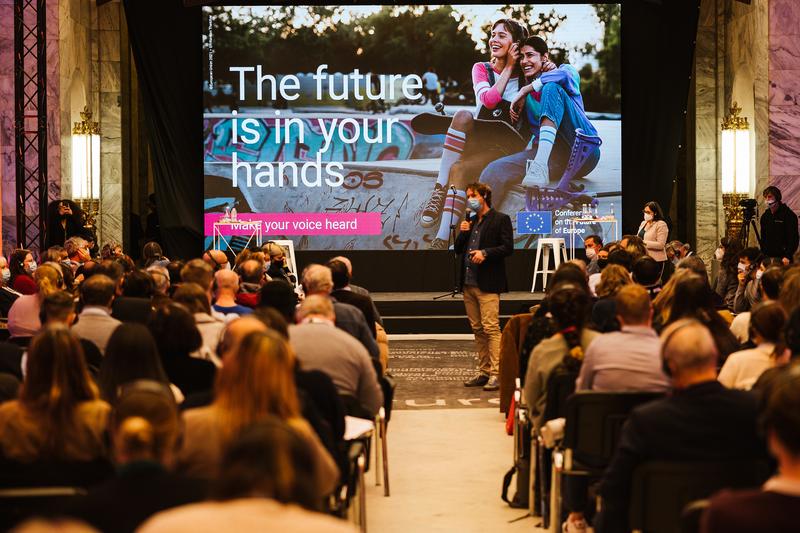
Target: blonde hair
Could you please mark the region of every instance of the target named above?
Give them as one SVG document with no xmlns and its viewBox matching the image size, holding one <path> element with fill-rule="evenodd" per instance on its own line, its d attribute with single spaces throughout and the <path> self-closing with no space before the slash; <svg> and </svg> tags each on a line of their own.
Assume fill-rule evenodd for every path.
<svg viewBox="0 0 800 533">
<path fill-rule="evenodd" d="M 629 272 L 622 266 L 615 264 L 610 264 L 605 267 L 602 272 L 600 281 L 596 289 L 597 298 L 604 298 L 613 296 L 624 286 L 632 283 Z"/>
<path fill-rule="evenodd" d="M 51 294 L 61 289 L 60 285 L 63 285 L 63 275 L 56 267 L 48 264 L 43 264 L 36 269 L 33 274 L 33 277 L 37 285 L 39 298 L 42 300 Z"/>
<path fill-rule="evenodd" d="M 696 274 L 692 271 L 688 269 L 677 269 L 673 274 L 653 301 L 654 317 L 660 317 L 662 325 L 670 322 L 670 316 L 673 305 L 676 287 L 684 279 Z"/>
<path fill-rule="evenodd" d="M 121 394 L 117 401 L 112 414 L 112 423 L 115 449 L 118 456 L 122 455 L 129 460 L 144 459 L 153 459 L 163 462 L 175 451 L 181 427 L 180 419 L 172 392 L 166 385 L 155 381 L 140 380 L 124 386 Z"/>
</svg>

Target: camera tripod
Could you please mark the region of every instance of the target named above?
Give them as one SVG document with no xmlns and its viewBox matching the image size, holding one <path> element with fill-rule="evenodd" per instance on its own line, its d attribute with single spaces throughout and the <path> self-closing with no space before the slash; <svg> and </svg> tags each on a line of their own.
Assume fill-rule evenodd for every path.
<svg viewBox="0 0 800 533">
<path fill-rule="evenodd" d="M 762 248 L 762 244 L 760 235 L 755 220 L 755 216 L 750 216 L 745 218 L 740 233 L 740 242 L 745 249 L 748 246 L 750 234 L 750 230 L 751 226 L 756 237 L 759 247 Z"/>
</svg>

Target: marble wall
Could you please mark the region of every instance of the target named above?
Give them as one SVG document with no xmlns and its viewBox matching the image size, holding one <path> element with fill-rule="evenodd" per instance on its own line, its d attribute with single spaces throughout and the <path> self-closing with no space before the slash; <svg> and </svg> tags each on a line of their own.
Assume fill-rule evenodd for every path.
<svg viewBox="0 0 800 533">
<path fill-rule="evenodd" d="M 782 190 L 784 199 L 796 212 L 800 211 L 800 0 L 771 0 L 769 8 L 769 182 L 777 186 Z"/>
<path fill-rule="evenodd" d="M 742 115 L 749 119 L 751 136 L 751 192 L 761 191 L 769 179 L 769 128 L 768 79 L 769 53 L 767 35 L 769 28 L 769 0 L 752 0 L 750 5 L 732 0 L 702 0 L 695 51 L 695 106 L 696 124 L 695 130 L 696 152 L 695 159 L 697 208 L 695 245 L 699 255 L 709 263 L 720 237 L 725 233 L 724 214 L 722 208 L 722 192 L 720 187 L 721 149 L 720 124 L 734 102 L 742 107 Z"/>
</svg>

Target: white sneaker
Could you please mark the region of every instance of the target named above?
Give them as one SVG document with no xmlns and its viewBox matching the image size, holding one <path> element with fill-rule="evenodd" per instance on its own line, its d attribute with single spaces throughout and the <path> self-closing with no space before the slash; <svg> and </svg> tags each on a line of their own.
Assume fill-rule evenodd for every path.
<svg viewBox="0 0 800 533">
<path fill-rule="evenodd" d="M 527 166 L 526 174 L 522 182 L 522 186 L 528 188 L 539 186 L 546 186 L 549 182 L 549 171 L 548 167 L 534 160 L 529 160 Z"/>
<path fill-rule="evenodd" d="M 586 521 L 582 519 L 571 521 L 569 519 L 563 523 L 562 528 L 562 533 L 587 533 L 587 526 Z"/>
</svg>

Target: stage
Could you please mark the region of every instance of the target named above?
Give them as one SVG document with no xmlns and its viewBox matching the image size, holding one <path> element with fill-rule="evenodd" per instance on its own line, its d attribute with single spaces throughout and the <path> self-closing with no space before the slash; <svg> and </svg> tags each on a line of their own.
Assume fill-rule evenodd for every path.
<svg viewBox="0 0 800 533">
<path fill-rule="evenodd" d="M 461 294 L 433 300 L 446 292 L 372 292 L 372 297 L 382 317 L 387 334 L 393 335 L 402 334 L 471 334 Z M 510 317 L 515 314 L 527 312 L 531 306 L 541 301 L 545 297 L 543 292 L 533 292 L 516 291 L 502 294 L 500 304 L 501 329 Z"/>
</svg>

